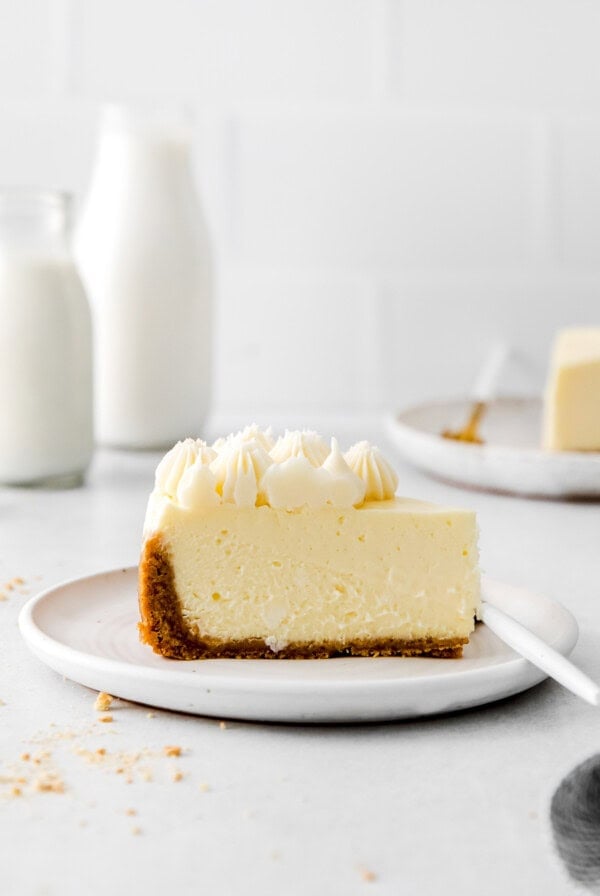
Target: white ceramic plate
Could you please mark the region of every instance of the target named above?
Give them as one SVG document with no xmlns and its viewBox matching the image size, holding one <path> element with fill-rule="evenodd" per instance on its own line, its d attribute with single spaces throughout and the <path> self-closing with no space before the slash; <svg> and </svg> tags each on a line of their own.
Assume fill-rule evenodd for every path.
<svg viewBox="0 0 600 896">
<path fill-rule="evenodd" d="M 471 404 L 469 400 L 461 400 L 424 404 L 387 418 L 387 429 L 402 457 L 427 473 L 467 487 L 537 497 L 560 498 L 600 498 L 600 452 L 547 452 L 540 449 L 542 402 L 536 398 L 499 398 L 491 402 L 482 423 L 481 432 L 485 445 L 475 445 L 444 439 L 439 435 L 445 428 L 459 428 L 466 421 Z"/>
<path fill-rule="evenodd" d="M 129 568 L 89 576 L 59 585 L 31 599 L 23 608 L 19 621 L 22 634 L 32 651 L 55 671 L 88 687 L 143 704 L 191 713 L 226 718 L 304 723 L 385 721 L 454 711 L 487 703 L 528 689 L 546 676 L 512 651 L 481 623 L 460 660 L 413 658 L 343 658 L 327 660 L 238 660 L 174 661 L 161 658 L 139 642 L 137 632 L 137 568 Z M 558 603 L 517 588 L 488 581 L 484 585 L 493 601 L 566 656 L 573 649 L 579 632 L 573 616 Z"/>
</svg>

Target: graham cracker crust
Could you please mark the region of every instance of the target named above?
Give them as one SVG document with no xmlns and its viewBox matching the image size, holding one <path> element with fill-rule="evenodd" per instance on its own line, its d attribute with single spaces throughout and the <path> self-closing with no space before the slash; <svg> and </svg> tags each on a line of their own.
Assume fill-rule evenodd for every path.
<svg viewBox="0 0 600 896">
<path fill-rule="evenodd" d="M 426 638 L 414 640 L 392 639 L 362 639 L 347 645 L 334 642 L 292 642 L 275 654 L 261 638 L 224 641 L 198 635 L 187 626 L 181 613 L 175 587 L 173 570 L 169 555 L 158 534 L 145 541 L 139 566 L 139 603 L 141 618 L 139 625 L 140 638 L 157 653 L 168 658 L 186 660 L 217 658 L 256 659 L 307 659 L 352 656 L 372 657 L 377 656 L 423 656 L 445 658 L 457 658 L 462 656 L 463 645 L 469 642 L 467 638 L 441 639 Z"/>
</svg>

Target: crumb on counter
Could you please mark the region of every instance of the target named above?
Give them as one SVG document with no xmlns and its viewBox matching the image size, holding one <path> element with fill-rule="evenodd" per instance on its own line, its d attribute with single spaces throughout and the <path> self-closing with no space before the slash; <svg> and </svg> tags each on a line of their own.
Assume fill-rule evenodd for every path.
<svg viewBox="0 0 600 896">
<path fill-rule="evenodd" d="M 105 736 L 106 731 L 99 732 L 97 725 L 114 721 L 112 715 L 105 714 L 80 729 L 57 730 L 52 724 L 46 731 L 40 731 L 25 741 L 24 745 L 37 744 L 18 754 L 14 762 L 0 760 L 0 798 L 14 798 L 46 793 L 64 793 L 69 789 L 53 759 L 53 749 L 45 749 L 57 743 L 61 752 L 66 748 L 64 741 L 74 741 L 69 750 L 88 765 L 117 776 L 123 784 L 154 781 L 156 773 L 160 779 L 175 782 L 186 780 L 189 776 L 188 772 L 172 760 L 185 756 L 190 750 L 177 744 L 168 744 L 156 749 L 147 746 L 134 751 L 113 750 L 98 744 L 98 739 Z M 139 813 L 136 809 L 123 807 L 121 811 L 124 815 L 133 817 Z M 209 790 L 208 783 L 199 783 L 201 793 Z M 115 733 L 115 729 L 108 729 L 108 734 Z M 97 741 L 89 743 L 88 738 L 93 738 Z"/>
<path fill-rule="evenodd" d="M 95 701 L 94 708 L 97 711 L 102 712 L 106 712 L 111 706 L 114 700 L 114 698 L 109 694 L 105 692 L 100 692 L 97 696 Z"/>
<path fill-rule="evenodd" d="M 35 765 L 41 765 L 49 759 L 50 759 L 51 755 L 50 751 L 44 750 L 39 752 L 34 756 L 33 756 L 32 760 Z"/>
<path fill-rule="evenodd" d="M 360 876 L 363 881 L 368 882 L 374 882 L 378 879 L 376 873 L 369 869 L 361 866 L 357 869 Z"/>
<path fill-rule="evenodd" d="M 38 792 L 64 793 L 65 787 L 63 782 L 56 773 L 51 772 L 47 772 L 40 775 L 33 783 L 33 789 Z"/>
<path fill-rule="evenodd" d="M 24 595 L 29 593 L 28 589 L 22 587 L 26 584 L 25 579 L 20 576 L 16 576 L 0 585 L 0 601 L 4 601 L 8 600 L 9 594 L 18 589 L 20 594 Z"/>
<path fill-rule="evenodd" d="M 204 793 L 209 792 L 210 788 L 209 784 L 206 782 L 200 782 L 199 787 L 200 792 Z"/>
<path fill-rule="evenodd" d="M 220 721 L 219 723 L 219 727 L 221 730 L 225 730 L 227 727 L 226 722 L 224 721 Z"/>
</svg>

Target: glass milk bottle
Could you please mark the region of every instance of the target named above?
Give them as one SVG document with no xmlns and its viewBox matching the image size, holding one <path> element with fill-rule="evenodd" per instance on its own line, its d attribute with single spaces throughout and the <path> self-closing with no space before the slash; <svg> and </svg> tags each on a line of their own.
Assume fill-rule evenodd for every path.
<svg viewBox="0 0 600 896">
<path fill-rule="evenodd" d="M 184 437 L 200 435 L 209 404 L 211 361 L 211 252 L 206 224 L 193 182 L 190 129 L 182 119 L 163 113 L 138 112 L 118 107 L 106 108 L 90 189 L 76 233 L 75 252 L 92 305 L 95 328 L 96 433 L 100 444 L 137 449 L 161 449 Z"/>
<path fill-rule="evenodd" d="M 41 485 L 61 487 L 79 484 L 91 458 L 93 445 L 92 416 L 92 357 L 90 313 L 83 287 L 70 254 L 68 242 L 69 198 L 63 193 L 17 189 L 0 191 L 0 483 L 16 485 Z"/>
</svg>

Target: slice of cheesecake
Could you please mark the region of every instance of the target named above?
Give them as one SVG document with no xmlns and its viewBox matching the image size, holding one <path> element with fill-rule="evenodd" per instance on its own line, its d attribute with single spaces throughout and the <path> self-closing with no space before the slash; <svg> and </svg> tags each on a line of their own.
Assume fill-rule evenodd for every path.
<svg viewBox="0 0 600 896">
<path fill-rule="evenodd" d="M 564 330 L 557 335 L 553 351 L 545 399 L 544 430 L 543 443 L 547 449 L 561 451 L 600 451 L 600 328 L 581 328 Z"/>
<path fill-rule="evenodd" d="M 468 641 L 479 602 L 477 531 L 474 513 L 395 497 L 396 475 L 377 449 L 363 441 L 343 456 L 334 439 L 330 450 L 315 433 L 288 433 L 273 445 L 269 435 L 251 428 L 210 448 L 192 439 L 177 445 L 160 463 L 148 508 L 140 570 L 141 638 L 158 653 L 172 658 L 322 658 L 335 656 L 420 655 L 457 658 Z"/>
</svg>

